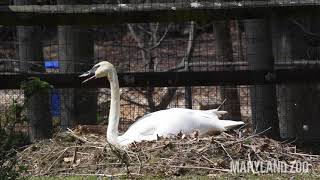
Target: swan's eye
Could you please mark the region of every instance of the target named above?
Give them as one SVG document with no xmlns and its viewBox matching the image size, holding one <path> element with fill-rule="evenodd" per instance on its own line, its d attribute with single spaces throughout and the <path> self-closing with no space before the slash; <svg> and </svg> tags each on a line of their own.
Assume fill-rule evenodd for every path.
<svg viewBox="0 0 320 180">
<path fill-rule="evenodd" d="M 108 75 L 108 69 L 103 67 L 99 67 L 95 70 L 95 74 L 96 78 L 104 77 Z"/>
</svg>

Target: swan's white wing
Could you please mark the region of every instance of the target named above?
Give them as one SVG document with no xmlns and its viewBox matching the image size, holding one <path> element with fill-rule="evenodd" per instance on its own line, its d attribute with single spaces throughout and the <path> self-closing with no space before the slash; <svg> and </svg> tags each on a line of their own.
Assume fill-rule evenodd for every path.
<svg viewBox="0 0 320 180">
<path fill-rule="evenodd" d="M 129 128 L 123 135 L 118 138 L 119 139 L 119 143 L 123 145 L 129 144 L 133 142 L 139 142 L 143 140 L 156 140 L 156 138 L 158 137 L 154 136 L 155 132 L 157 129 L 156 122 L 158 121 L 154 121 L 160 116 L 157 115 L 159 111 L 158 112 L 150 113 L 144 116 L 138 120 L 133 124 L 129 127 Z"/>
<path fill-rule="evenodd" d="M 128 130 L 120 137 L 118 138 L 126 140 L 127 139 L 137 139 L 134 141 L 138 141 L 138 139 L 145 140 L 146 137 L 149 136 L 153 136 L 156 130 L 157 130 L 157 125 L 156 127 L 158 116 L 158 112 L 153 112 L 155 113 L 151 113 L 144 116 L 138 120 L 128 128 Z"/>
</svg>

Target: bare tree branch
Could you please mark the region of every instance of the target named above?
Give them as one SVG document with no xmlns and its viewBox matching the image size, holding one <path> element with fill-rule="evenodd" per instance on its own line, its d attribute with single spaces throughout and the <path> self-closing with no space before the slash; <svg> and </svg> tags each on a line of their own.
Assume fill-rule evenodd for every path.
<svg viewBox="0 0 320 180">
<path fill-rule="evenodd" d="M 127 24 L 129 30 L 132 36 L 137 43 L 139 48 L 144 49 L 143 43 L 142 43 L 138 37 L 138 36 L 133 28 L 134 27 L 130 24 Z"/>
<path fill-rule="evenodd" d="M 161 45 L 162 42 L 167 35 L 167 34 L 169 31 L 171 27 L 171 24 L 169 24 L 167 28 L 166 29 L 166 30 L 162 36 L 154 46 L 150 48 L 148 48 L 148 50 L 152 50 L 156 48 L 160 45 Z"/>
<path fill-rule="evenodd" d="M 167 108 L 168 106 L 172 101 L 172 100 L 176 94 L 177 88 L 175 87 L 173 88 L 167 88 L 167 91 L 165 95 L 164 94 L 160 102 L 156 107 L 156 110 L 161 110 Z"/>
<path fill-rule="evenodd" d="M 145 96 L 146 98 L 151 111 L 154 112 L 152 111 L 156 111 L 156 107 L 155 103 L 153 99 L 154 91 L 154 87 L 148 87 L 146 92 L 146 96 Z"/>
<path fill-rule="evenodd" d="M 187 51 L 185 56 L 178 65 L 177 67 L 169 70 L 167 71 L 179 70 L 183 71 L 181 70 L 187 71 L 189 69 L 190 65 L 191 58 L 194 51 L 195 37 L 196 37 L 195 32 L 195 22 L 193 21 L 190 22 L 189 36 L 188 40 Z"/>
<path fill-rule="evenodd" d="M 152 36 L 152 32 L 147 30 L 141 26 L 140 25 L 136 25 L 138 29 L 139 29 L 148 34 L 151 36 Z"/>
<path fill-rule="evenodd" d="M 158 32 L 159 24 L 160 23 L 156 23 L 155 32 Z"/>
<path fill-rule="evenodd" d="M 194 47 L 195 41 L 194 42 L 195 36 L 195 22 L 191 21 L 190 24 L 189 34 L 187 50 L 186 55 L 182 60 L 181 63 L 183 63 L 185 68 L 184 69 L 185 71 L 189 70 L 189 65 L 192 55 L 194 51 Z M 159 104 L 156 108 L 160 110 L 165 108 L 169 105 L 176 93 L 177 89 L 178 88 L 169 88 L 166 93 L 162 98 L 160 103 Z"/>
<path fill-rule="evenodd" d="M 316 33 L 314 33 L 309 30 L 301 23 L 300 23 L 296 20 L 292 18 L 289 20 L 294 24 L 298 26 L 304 33 L 310 35 L 310 36 L 314 36 L 318 38 L 320 38 L 320 34 Z"/>
<path fill-rule="evenodd" d="M 148 108 L 148 105 L 142 104 L 133 100 L 128 97 L 124 96 L 121 96 L 121 99 L 131 104 L 144 108 Z"/>
<path fill-rule="evenodd" d="M 188 70 L 189 69 L 189 65 L 191 58 L 192 55 L 194 51 L 195 37 L 195 22 L 193 21 L 190 22 L 189 37 L 188 42 L 187 51 L 186 55 L 184 59 L 185 62 L 183 63 L 188 67 L 185 67 L 185 70 Z"/>
<path fill-rule="evenodd" d="M 150 35 L 150 39 L 145 39 L 146 37 L 140 34 L 140 38 L 132 25 L 130 24 L 127 25 L 130 32 L 132 36 L 137 43 L 138 47 L 142 50 L 141 52 L 143 60 L 144 60 L 145 66 L 149 71 L 155 71 L 159 63 L 156 55 L 152 52 L 155 48 L 159 47 L 167 35 L 171 28 L 171 24 L 169 24 L 160 38 L 158 38 L 159 28 L 159 23 L 149 23 L 150 31 L 145 28 L 141 26 L 137 25 L 137 28 L 146 34 Z M 146 99 L 149 107 L 151 111 L 159 110 L 160 109 L 165 109 L 169 105 L 173 98 L 176 94 L 177 88 L 167 88 L 166 93 L 162 97 L 159 104 L 157 106 L 154 99 L 155 89 L 154 87 L 149 87 L 145 92 L 141 91 L 139 93 L 143 95 Z M 183 67 L 187 67 L 191 59 L 191 54 L 193 54 L 194 49 L 195 23 L 191 21 L 190 27 L 188 43 L 186 55 L 182 60 L 183 64 L 188 63 Z M 144 2 L 148 4 L 148 0 Z M 118 0 L 118 4 L 120 1 Z M 136 104 L 137 105 L 140 103 Z"/>
</svg>

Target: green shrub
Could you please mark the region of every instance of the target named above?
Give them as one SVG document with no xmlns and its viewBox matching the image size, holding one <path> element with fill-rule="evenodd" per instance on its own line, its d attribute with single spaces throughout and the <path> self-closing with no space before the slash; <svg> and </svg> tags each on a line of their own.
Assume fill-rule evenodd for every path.
<svg viewBox="0 0 320 180">
<path fill-rule="evenodd" d="M 8 134 L 4 129 L 0 128 L 0 140 L 1 138 L 0 145 L 0 180 L 18 179 L 20 175 L 24 168 L 21 166 L 17 166 L 16 151 L 15 149 L 19 147 L 20 146 L 25 145 L 28 141 L 28 139 L 24 134 L 20 133 L 14 133 Z"/>
<path fill-rule="evenodd" d="M 20 174 L 24 168 L 17 165 L 16 154 L 17 149 L 30 143 L 29 141 L 29 137 L 21 132 L 16 132 L 15 130 L 16 124 L 22 124 L 27 122 L 24 113 L 24 105 L 17 102 L 17 100 L 13 100 L 6 110 L 3 114 L 0 121 L 0 180 L 15 179 L 20 178 Z"/>
<path fill-rule="evenodd" d="M 23 81 L 21 85 L 20 89 L 24 90 L 25 97 L 31 97 L 33 94 L 38 93 L 42 94 L 40 93 L 48 94 L 49 92 L 53 87 L 53 86 L 48 83 L 49 82 L 43 81 L 37 77 L 29 77 L 27 81 Z"/>
</svg>

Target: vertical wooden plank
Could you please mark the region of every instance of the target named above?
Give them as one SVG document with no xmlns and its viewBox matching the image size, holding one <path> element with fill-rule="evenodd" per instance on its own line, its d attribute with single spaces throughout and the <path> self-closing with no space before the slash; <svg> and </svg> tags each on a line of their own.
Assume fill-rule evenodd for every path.
<svg viewBox="0 0 320 180">
<path fill-rule="evenodd" d="M 43 61 L 42 47 L 41 40 L 41 31 L 40 27 L 36 26 L 17 26 L 18 50 L 19 57 L 20 61 L 20 71 L 25 73 L 30 71 L 35 72 L 44 72 Z M 50 111 L 49 102 L 49 94 L 41 92 L 35 92 L 31 97 L 25 97 L 25 103 L 27 111 L 27 118 L 30 123 L 30 137 L 32 141 L 40 139 L 49 138 L 52 136 L 52 119 Z M 16 5 L 23 5 L 34 4 L 37 2 L 34 0 L 15 0 L 14 3 Z"/>
<path fill-rule="evenodd" d="M 246 54 L 250 69 L 255 70 L 273 70 L 274 62 L 272 51 L 272 44 L 271 37 L 270 28 L 268 20 L 262 19 L 253 19 L 251 20 L 245 20 L 244 24 L 246 36 Z M 251 86 L 250 89 L 251 106 L 252 114 L 253 129 L 257 132 L 261 132 L 271 127 L 271 130 L 265 133 L 265 135 L 275 138 L 279 138 L 279 123 L 277 111 L 276 92 L 275 85 L 260 85 L 256 86 Z"/>
</svg>

